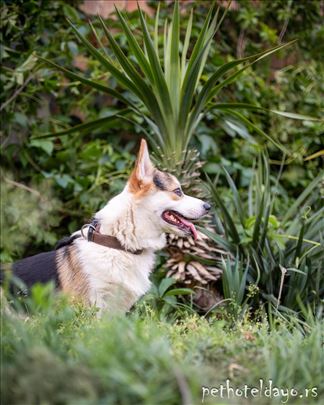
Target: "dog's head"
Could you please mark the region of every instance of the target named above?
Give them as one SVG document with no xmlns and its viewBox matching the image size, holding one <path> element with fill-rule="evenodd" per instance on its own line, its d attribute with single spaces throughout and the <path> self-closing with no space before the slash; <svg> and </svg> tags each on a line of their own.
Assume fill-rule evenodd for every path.
<svg viewBox="0 0 324 405">
<path fill-rule="evenodd" d="M 207 213 L 211 207 L 209 204 L 197 198 L 186 195 L 182 192 L 181 186 L 176 177 L 166 172 L 162 172 L 155 168 L 150 159 L 146 141 L 142 139 L 140 148 L 136 163 L 127 185 L 129 191 L 149 218 L 145 218 L 152 221 L 160 227 L 162 232 L 172 233 L 180 235 L 192 235 L 196 240 L 197 236 L 197 232 L 194 225 L 191 221 L 198 219 Z"/>
</svg>

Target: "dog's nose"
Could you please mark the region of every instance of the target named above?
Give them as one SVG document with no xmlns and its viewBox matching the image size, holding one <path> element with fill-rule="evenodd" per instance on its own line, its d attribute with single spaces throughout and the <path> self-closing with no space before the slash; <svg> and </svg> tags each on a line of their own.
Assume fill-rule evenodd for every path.
<svg viewBox="0 0 324 405">
<path fill-rule="evenodd" d="M 208 203 L 204 203 L 203 206 L 203 208 L 207 211 L 209 211 L 211 207 L 212 206 Z"/>
</svg>

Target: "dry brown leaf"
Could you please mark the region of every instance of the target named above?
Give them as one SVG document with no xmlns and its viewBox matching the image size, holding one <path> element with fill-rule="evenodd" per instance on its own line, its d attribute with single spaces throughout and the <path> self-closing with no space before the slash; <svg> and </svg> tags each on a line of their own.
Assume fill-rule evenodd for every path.
<svg viewBox="0 0 324 405">
<path fill-rule="evenodd" d="M 206 278 L 210 280 L 214 280 L 215 278 L 214 276 L 209 273 L 201 263 L 197 262 L 191 262 L 192 265 L 196 268 L 200 275 L 205 277 Z"/>
<path fill-rule="evenodd" d="M 188 271 L 197 282 L 198 280 L 201 284 L 205 284 L 208 282 L 202 278 L 199 274 L 196 268 L 191 264 L 187 264 L 186 268 Z"/>
</svg>

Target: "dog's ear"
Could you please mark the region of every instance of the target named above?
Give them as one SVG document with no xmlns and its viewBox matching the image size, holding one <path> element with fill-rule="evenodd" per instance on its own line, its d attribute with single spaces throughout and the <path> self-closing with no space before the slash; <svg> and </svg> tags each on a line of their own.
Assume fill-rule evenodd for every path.
<svg viewBox="0 0 324 405">
<path fill-rule="evenodd" d="M 154 167 L 150 159 L 146 140 L 145 139 L 141 139 L 141 143 L 139 152 L 137 158 L 135 169 L 136 170 L 138 179 L 144 182 L 146 182 L 146 180 L 151 180 L 153 173 Z"/>
<path fill-rule="evenodd" d="M 136 162 L 135 167 L 131 175 L 129 183 L 130 185 L 131 191 L 136 192 L 142 190 L 146 186 L 152 182 L 153 173 L 154 171 L 154 167 L 150 159 L 147 144 L 144 138 L 141 140 L 140 149 L 137 158 Z"/>
</svg>

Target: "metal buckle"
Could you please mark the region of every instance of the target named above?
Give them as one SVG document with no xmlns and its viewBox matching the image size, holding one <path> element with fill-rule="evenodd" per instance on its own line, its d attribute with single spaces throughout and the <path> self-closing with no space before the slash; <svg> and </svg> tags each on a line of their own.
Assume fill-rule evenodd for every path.
<svg viewBox="0 0 324 405">
<path fill-rule="evenodd" d="M 95 230 L 95 226 L 91 224 L 84 224 L 81 229 L 81 234 L 83 238 L 89 241 L 92 241 L 93 239 L 93 233 Z M 89 228 L 86 237 L 84 233 L 84 228 L 87 227 Z"/>
</svg>

